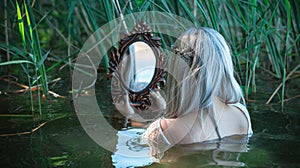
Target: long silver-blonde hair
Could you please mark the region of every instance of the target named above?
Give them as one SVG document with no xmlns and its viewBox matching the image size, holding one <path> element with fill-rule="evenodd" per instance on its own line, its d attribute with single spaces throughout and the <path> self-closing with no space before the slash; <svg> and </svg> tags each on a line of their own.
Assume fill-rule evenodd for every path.
<svg viewBox="0 0 300 168">
<path fill-rule="evenodd" d="M 210 28 L 191 28 L 182 34 L 175 43 L 174 47 L 175 53 L 170 56 L 170 60 L 168 68 L 169 75 L 167 81 L 167 107 L 165 116 L 168 118 L 179 117 L 187 114 L 196 110 L 211 109 L 213 97 L 218 97 L 223 102 L 227 104 L 236 103 L 240 102 L 240 103 L 245 104 L 242 91 L 238 83 L 234 77 L 234 69 L 230 50 L 225 40 L 221 34 Z"/>
</svg>

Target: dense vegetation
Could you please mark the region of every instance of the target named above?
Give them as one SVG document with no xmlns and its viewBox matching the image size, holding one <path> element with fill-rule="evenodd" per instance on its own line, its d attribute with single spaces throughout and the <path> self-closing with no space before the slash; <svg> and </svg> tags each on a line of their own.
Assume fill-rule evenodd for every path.
<svg viewBox="0 0 300 168">
<path fill-rule="evenodd" d="M 176 14 L 189 20 L 198 26 L 212 27 L 223 34 L 231 47 L 237 74 L 240 78 L 247 98 L 256 92 L 256 88 L 265 87 L 257 85 L 257 75 L 262 74 L 275 81 L 276 86 L 269 94 L 268 104 L 276 94 L 282 104 L 286 98 L 299 97 L 299 92 L 290 96 L 286 96 L 287 83 L 299 79 L 300 60 L 299 52 L 300 22 L 300 3 L 296 0 L 276 0 L 272 1 L 258 0 L 250 0 L 246 1 L 238 0 L 227 1 L 223 0 L 214 1 L 188 0 L 129 0 L 119 2 L 123 15 L 141 11 L 159 11 Z M 102 25 L 118 17 L 119 13 L 114 4 L 118 0 L 97 0 L 93 1 L 83 0 L 73 0 L 63 1 L 55 0 L 47 1 L 43 0 L 39 1 L 24 1 L 4 0 L 1 4 L 1 13 L 0 51 L 1 79 L 8 75 L 21 76 L 29 88 L 38 88 L 38 101 L 44 95 L 49 95 L 48 83 L 52 81 L 50 74 L 56 69 L 69 65 L 71 73 L 77 55 L 85 40 Z M 107 68 L 106 59 L 101 66 Z M 33 95 L 30 90 L 31 100 Z M 16 71 L 10 71 L 13 67 Z"/>
</svg>

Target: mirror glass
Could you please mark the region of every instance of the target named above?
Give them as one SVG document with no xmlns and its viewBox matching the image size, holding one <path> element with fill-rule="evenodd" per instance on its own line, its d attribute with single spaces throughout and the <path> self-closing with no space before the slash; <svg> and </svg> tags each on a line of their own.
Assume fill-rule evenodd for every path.
<svg viewBox="0 0 300 168">
<path fill-rule="evenodd" d="M 141 91 L 147 87 L 150 84 L 155 72 L 156 60 L 155 54 L 150 46 L 146 43 L 141 41 L 137 41 L 129 45 L 128 50 L 123 58 L 122 62 L 123 66 L 122 67 L 123 71 L 122 77 L 128 88 L 135 92 L 137 92 Z"/>
</svg>

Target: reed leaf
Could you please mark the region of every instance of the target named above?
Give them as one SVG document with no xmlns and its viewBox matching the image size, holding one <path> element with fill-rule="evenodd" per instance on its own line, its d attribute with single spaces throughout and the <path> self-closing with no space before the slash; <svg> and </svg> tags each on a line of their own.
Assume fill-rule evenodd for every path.
<svg viewBox="0 0 300 168">
<path fill-rule="evenodd" d="M 21 64 L 26 63 L 34 65 L 35 64 L 30 61 L 26 60 L 14 60 L 12 61 L 8 61 L 0 63 L 0 66 L 3 66 L 17 64 Z"/>
<path fill-rule="evenodd" d="M 20 8 L 17 1 L 16 2 L 17 11 L 17 15 L 18 21 L 19 29 L 24 46 L 25 45 L 26 45 L 25 37 L 24 24 Z"/>
<path fill-rule="evenodd" d="M 277 95 L 283 100 L 286 95 L 287 88 L 290 87 L 286 83 L 289 79 L 289 74 L 299 66 L 300 20 L 300 16 L 299 12 L 300 4 L 297 0 L 278 0 L 274 1 L 258 0 L 250 0 L 246 1 L 234 0 L 230 1 L 178 0 L 160 0 L 162 1 L 149 0 L 121 1 L 119 0 L 122 11 L 124 15 L 139 11 L 157 11 L 164 12 L 171 17 L 169 22 L 176 21 L 172 14 L 175 14 L 193 22 L 197 26 L 214 28 L 222 34 L 231 47 L 235 68 L 241 80 L 241 84 L 245 91 L 246 97 L 256 92 L 257 84 L 257 77 L 258 73 L 262 73 L 273 78 L 279 82 L 282 86 Z M 74 59 L 79 52 L 86 39 L 95 31 L 104 24 L 119 17 L 120 17 L 111 0 L 98 0 L 94 1 L 84 0 L 59 1 L 55 0 L 51 4 L 43 5 L 43 2 L 35 1 L 33 6 L 30 6 L 31 1 L 27 0 L 21 6 L 15 1 L 15 8 L 7 9 L 9 20 L 17 20 L 17 31 L 12 27 L 7 28 L 11 32 L 9 44 L 0 40 L 0 49 L 12 55 L 11 62 L 1 62 L 1 65 L 5 65 L 20 64 L 24 72 L 28 76 L 29 85 L 33 85 L 42 84 L 42 90 L 45 95 L 47 89 L 47 75 L 64 64 L 68 64 L 71 71 L 74 67 Z M 161 42 L 164 49 L 169 49 L 176 39 L 158 33 L 162 38 Z M 107 38 L 106 33 L 113 33 L 115 24 L 111 24 L 111 32 L 101 32 L 97 35 L 97 39 Z M 102 65 L 107 72 L 108 63 L 108 59 L 105 54 Z M 48 58 L 53 61 L 47 69 L 45 64 Z M 54 31 L 49 34 L 46 33 L 42 34 L 37 31 Z M 105 49 L 100 47 L 99 52 L 104 53 Z M 46 37 L 51 40 L 46 42 L 42 40 Z M 186 29 L 185 25 L 181 25 L 183 29 Z M 118 43 L 113 40 L 113 44 Z M 19 47 L 19 43 L 24 46 Z M 51 48 L 51 54 L 49 49 L 46 48 Z"/>
</svg>

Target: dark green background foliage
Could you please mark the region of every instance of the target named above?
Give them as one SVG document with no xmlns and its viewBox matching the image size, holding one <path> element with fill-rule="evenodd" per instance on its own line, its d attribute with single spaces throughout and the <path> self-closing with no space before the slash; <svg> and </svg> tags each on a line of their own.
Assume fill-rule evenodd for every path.
<svg viewBox="0 0 300 168">
<path fill-rule="evenodd" d="M 127 1 L 120 1 L 120 6 L 124 15 L 142 11 L 160 11 L 178 15 L 191 21 L 197 26 L 211 27 L 219 31 L 225 38 L 231 47 L 235 68 L 237 75 L 241 80 L 241 84 L 245 92 L 246 98 L 253 93 L 257 92 L 257 88 L 262 87 L 257 84 L 257 75 L 262 74 L 276 83 L 276 87 L 272 88 L 269 93 L 271 99 L 275 96 L 281 103 L 284 99 L 298 95 L 287 95 L 286 91 L 289 81 L 297 80 L 299 76 L 299 29 L 299 12 L 300 6 L 297 0 L 285 0 L 272 1 L 256 0 L 240 1 L 236 0 L 228 1 L 224 0 L 212 1 L 188 0 L 135 0 Z M 18 18 L 16 2 L 12 0 L 4 0 L 1 4 L 1 13 L 0 18 L 1 26 L 0 57 L 1 65 L 20 64 L 22 68 L 16 72 L 27 74 L 25 80 L 31 86 L 42 84 L 42 90 L 44 94 L 48 94 L 47 82 L 52 71 L 66 65 L 72 70 L 76 56 L 86 39 L 96 30 L 104 24 L 120 16 L 111 0 L 77 0 L 61 1 L 57 0 L 45 1 L 18 1 L 21 14 Z M 164 48 L 173 43 L 175 40 L 167 37 L 162 39 Z M 103 60 L 100 69 L 107 69 L 107 59 Z M 19 27 L 21 22 L 24 27 L 24 34 L 20 33 Z M 1 74 L 6 74 L 6 66 L 1 66 Z M 31 25 L 27 24 L 30 19 Z"/>
</svg>

